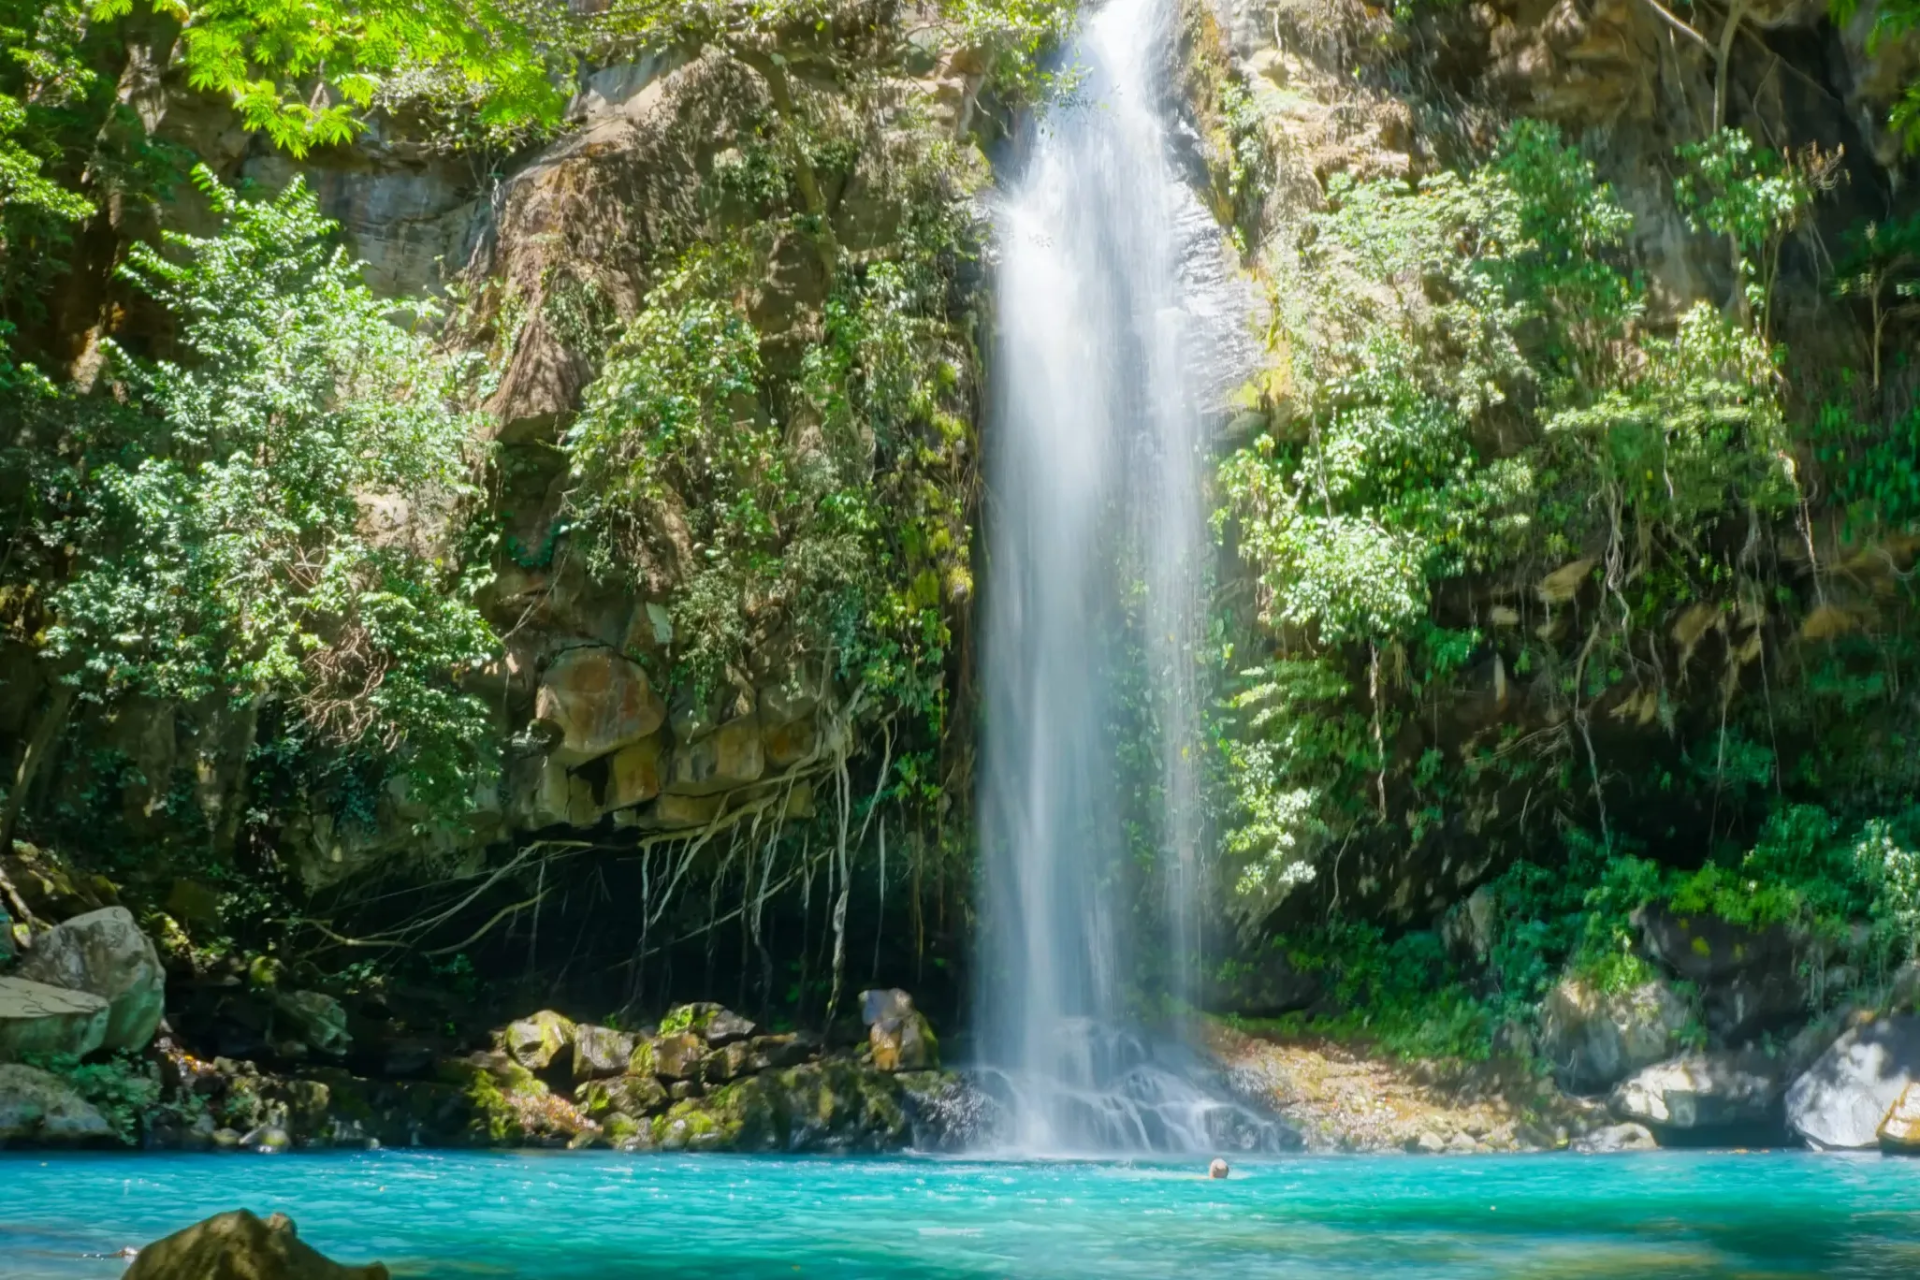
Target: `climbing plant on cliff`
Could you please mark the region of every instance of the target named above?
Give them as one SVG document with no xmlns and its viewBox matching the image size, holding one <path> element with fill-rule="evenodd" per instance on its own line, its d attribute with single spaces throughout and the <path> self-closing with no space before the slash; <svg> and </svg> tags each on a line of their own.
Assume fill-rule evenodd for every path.
<svg viewBox="0 0 1920 1280">
<path fill-rule="evenodd" d="M 239 201 L 202 170 L 199 183 L 227 225 L 217 237 L 168 236 L 164 250 L 135 245 L 125 275 L 180 321 L 176 359 L 148 361 L 112 347 L 112 373 L 136 413 L 115 419 L 113 431 L 71 442 L 84 452 L 64 477 L 73 492 L 55 530 L 73 561 L 51 602 L 45 653 L 90 700 L 141 694 L 186 703 L 226 700 L 254 717 L 266 702 L 289 703 L 322 742 L 387 761 L 421 803 L 440 814 L 458 814 L 489 770 L 483 710 L 455 685 L 462 670 L 487 660 L 492 634 L 463 598 L 441 549 L 445 520 L 467 491 L 469 420 L 458 409 L 461 366 L 435 357 L 426 338 L 391 322 L 300 182 L 272 201 Z"/>
<path fill-rule="evenodd" d="M 1403 824 L 1401 839 L 1421 840 L 1443 823 L 1477 778 L 1503 786 L 1526 757 L 1551 765 L 1560 786 L 1591 801 L 1590 817 L 1606 829 L 1605 770 L 1593 744 L 1592 712 L 1658 718 L 1674 658 L 1659 641 L 1675 610 L 1760 589 L 1748 524 L 1790 512 L 1796 493 L 1774 356 L 1760 334 L 1772 269 L 1754 270 L 1753 328 L 1696 307 L 1666 336 L 1642 327 L 1642 296 L 1620 253 L 1628 221 L 1586 161 L 1546 126 L 1522 121 L 1484 167 L 1405 184 L 1332 182 L 1328 210 L 1311 219 L 1295 268 L 1280 277 L 1287 396 L 1275 402 L 1274 429 L 1224 462 L 1222 524 L 1260 577 L 1260 617 L 1276 657 L 1244 672 L 1223 735 L 1223 760 L 1242 820 L 1230 842 L 1244 860 L 1239 884 L 1256 917 L 1315 868 L 1314 853 Z M 1470 667 L 1501 706 L 1522 677 L 1555 710 L 1523 753 L 1518 735 L 1467 746 L 1415 730 L 1423 703 L 1453 702 Z M 1756 191 L 1724 145 L 1707 156 L 1689 192 L 1707 225 L 1772 262 L 1782 215 L 1763 207 L 1741 221 L 1729 209 Z M 1510 581 L 1544 553 L 1558 569 L 1527 589 L 1544 612 L 1530 637 L 1516 608 L 1442 606 L 1436 595 L 1449 580 Z M 1415 766 L 1394 760 L 1407 733 L 1426 739 Z M 1689 626 L 1721 626 L 1710 611 Z"/>
</svg>

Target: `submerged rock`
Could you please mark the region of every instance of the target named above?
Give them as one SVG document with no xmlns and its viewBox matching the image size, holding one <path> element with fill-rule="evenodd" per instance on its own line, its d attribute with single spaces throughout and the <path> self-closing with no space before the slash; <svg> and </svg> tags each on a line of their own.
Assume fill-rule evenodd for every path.
<svg viewBox="0 0 1920 1280">
<path fill-rule="evenodd" d="M 0 977 L 0 1063 L 35 1056 L 83 1056 L 99 1048 L 105 1039 L 110 1016 L 109 1002 L 99 996 L 15 977 Z"/>
<path fill-rule="evenodd" d="M 298 1239 L 294 1222 L 279 1213 L 263 1220 L 245 1209 L 205 1220 L 141 1249 L 125 1275 L 125 1280 L 388 1280 L 388 1270 L 378 1262 L 359 1268 L 334 1263 Z"/>
<path fill-rule="evenodd" d="M 1810 1145 L 1819 1149 L 1854 1150 L 1876 1147 L 1881 1123 L 1920 1073 L 1920 1016 L 1903 1015 L 1875 1019 L 1845 1031 L 1791 1086 L 1785 1098 L 1788 1129 Z"/>
<path fill-rule="evenodd" d="M 111 1138 L 113 1133 L 106 1119 L 67 1082 L 45 1071 L 22 1065 L 0 1065 L 0 1146 L 12 1142 L 50 1143 L 81 1143 Z"/>
<path fill-rule="evenodd" d="M 1636 1123 L 1622 1123 L 1590 1131 L 1573 1142 L 1570 1149 L 1581 1154 L 1608 1154 L 1624 1152 L 1655 1150 L 1658 1144 L 1653 1134 L 1646 1126 Z"/>
<path fill-rule="evenodd" d="M 1776 1122 L 1784 1084 L 1778 1067 L 1763 1054 L 1750 1052 L 1688 1055 L 1645 1068 L 1616 1087 L 1611 1097 L 1612 1110 L 1623 1119 L 1656 1128 L 1694 1130 L 1748 1126 Z"/>
<path fill-rule="evenodd" d="M 1664 982 L 1652 981 L 1625 992 L 1606 992 L 1580 979 L 1564 979 L 1549 993 L 1541 1007 L 1540 1051 L 1552 1064 L 1555 1075 L 1565 1087 L 1576 1092 L 1601 1092 L 1635 1072 L 1668 1057 L 1679 1047 L 1680 1034 L 1690 1018 L 1686 1003 Z"/>
<path fill-rule="evenodd" d="M 165 1011 L 165 976 L 156 949 L 124 907 L 110 907 L 73 918 L 40 936 L 17 972 L 22 978 L 97 996 L 108 1002 L 109 1012 L 101 1048 L 136 1052 L 151 1042 Z"/>
</svg>

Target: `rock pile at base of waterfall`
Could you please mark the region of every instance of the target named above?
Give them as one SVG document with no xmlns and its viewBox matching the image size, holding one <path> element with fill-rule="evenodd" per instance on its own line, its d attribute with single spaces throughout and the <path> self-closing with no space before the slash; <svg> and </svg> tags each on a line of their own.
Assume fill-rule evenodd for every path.
<svg viewBox="0 0 1920 1280">
<path fill-rule="evenodd" d="M 910 1146 L 950 1149 L 970 1113 L 961 1079 L 937 1070 L 937 1041 L 905 992 L 890 992 L 880 1047 L 872 1038 L 855 1051 L 830 1053 L 819 1038 L 800 1032 L 771 1032 L 719 1004 L 699 1003 L 671 1007 L 656 1027 L 631 1031 L 580 1022 L 545 1009 L 495 1031 L 492 1047 L 464 1054 L 444 1053 L 404 1079 L 367 1079 L 339 1066 L 304 1067 L 287 1076 L 234 1059 L 199 1060 L 168 1044 L 162 1057 L 170 1095 L 195 1099 L 202 1116 L 191 1125 L 161 1124 L 150 1137 L 155 1145 L 218 1150 L 261 1150 L 281 1146 L 610 1146 L 628 1150 L 888 1151 Z"/>
</svg>

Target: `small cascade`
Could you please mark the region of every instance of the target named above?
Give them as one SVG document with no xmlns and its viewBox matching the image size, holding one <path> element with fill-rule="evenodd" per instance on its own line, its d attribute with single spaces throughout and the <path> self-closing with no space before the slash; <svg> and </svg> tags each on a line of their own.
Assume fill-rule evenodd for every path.
<svg viewBox="0 0 1920 1280">
<path fill-rule="evenodd" d="M 1212 407 L 1248 364 L 1247 305 L 1229 278 L 1220 228 L 1180 173 L 1168 70 L 1174 43 L 1171 0 L 1113 0 L 1088 18 L 1064 61 L 1081 77 L 1075 103 L 1047 112 L 1029 142 L 999 215 L 998 318 L 987 513 L 990 556 L 984 662 L 987 699 L 981 801 L 986 894 L 977 1025 L 982 1087 L 994 1102 L 989 1147 L 1035 1154 L 1264 1149 L 1281 1144 L 1283 1131 L 1234 1103 L 1193 1053 L 1131 1029 L 1124 993 L 1151 955 L 1169 994 L 1189 997 L 1204 873 L 1195 758 L 1200 726 L 1198 664 L 1210 546 L 1203 501 Z M 1153 870 L 1141 871 L 1140 833 L 1124 830 L 1117 784 L 1122 750 L 1120 687 L 1128 663 L 1149 704 L 1147 747 L 1160 761 Z M 1143 874 L 1162 892 L 1141 891 Z"/>
<path fill-rule="evenodd" d="M 972 1073 L 976 1096 L 981 1100 L 973 1120 L 977 1153 L 1054 1156 L 1107 1155 L 1115 1153 L 1273 1153 L 1299 1145 L 1292 1130 L 1233 1100 L 1227 1082 L 1195 1053 L 1172 1039 L 1156 1038 L 1087 1019 L 1071 1019 L 1062 1024 L 1057 1042 L 1061 1058 L 1052 1072 L 983 1067 Z M 1049 1141 L 1036 1148 L 1032 1143 L 1030 1117 L 1045 1117 Z"/>
</svg>

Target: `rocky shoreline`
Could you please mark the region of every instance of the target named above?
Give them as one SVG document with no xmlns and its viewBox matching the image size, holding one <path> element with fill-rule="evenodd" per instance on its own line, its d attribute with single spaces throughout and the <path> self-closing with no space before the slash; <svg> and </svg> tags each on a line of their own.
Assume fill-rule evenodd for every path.
<svg viewBox="0 0 1920 1280">
<path fill-rule="evenodd" d="M 31 935 L 0 979 L 0 1147 L 134 1144 L 148 1149 L 274 1152 L 304 1148 L 501 1147 L 605 1148 L 626 1151 L 870 1152 L 967 1150 L 991 1125 L 992 1102 L 962 1072 L 943 1068 L 935 1030 L 904 990 L 860 993 L 860 1039 L 767 1028 L 715 1002 L 674 1005 L 655 1024 L 623 1029 L 543 1010 L 486 1032 L 479 1046 L 401 1037 L 358 1045 L 353 1028 L 366 1019 L 326 992 L 290 988 L 271 967 L 221 986 L 211 1006 L 192 984 L 175 1012 L 159 951 L 123 907 L 99 907 Z M 1568 978 L 1547 996 L 1530 1050 L 1482 1064 L 1407 1064 L 1357 1044 L 1207 1019 L 1200 1043 L 1241 1100 L 1294 1130 L 1307 1151 L 1466 1153 L 1802 1145 L 1822 1150 L 1920 1151 L 1920 966 L 1900 972 L 1885 1003 L 1796 1021 L 1728 1018 L 1755 977 L 1752 957 L 1773 954 L 1765 938 L 1702 933 L 1685 920 L 1648 920 L 1650 953 L 1680 956 L 1691 983 L 1659 977 L 1622 991 Z M 190 1045 L 249 1044 L 261 1055 L 197 1054 Z M 1709 966 L 1716 949 L 1742 962 Z"/>
</svg>

